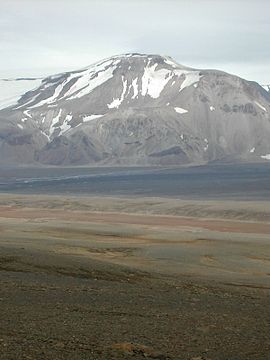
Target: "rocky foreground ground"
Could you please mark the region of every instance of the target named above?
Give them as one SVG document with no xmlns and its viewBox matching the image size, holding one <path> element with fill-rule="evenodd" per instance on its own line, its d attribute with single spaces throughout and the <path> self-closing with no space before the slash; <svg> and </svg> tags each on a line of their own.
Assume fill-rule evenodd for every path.
<svg viewBox="0 0 270 360">
<path fill-rule="evenodd" d="M 263 240 L 267 233 L 256 234 L 257 226 L 254 233 L 244 233 L 224 231 L 221 240 L 226 236 L 229 243 L 236 236 L 240 243 L 251 236 L 258 239 L 258 251 L 248 243 L 238 247 L 248 259 L 252 250 L 255 263 L 252 272 L 244 272 L 245 264 L 240 268 L 224 267 L 224 260 L 216 249 L 212 256 L 207 245 L 207 251 L 193 239 L 202 235 L 199 226 L 185 226 L 144 225 L 121 223 L 121 215 L 109 225 L 95 219 L 81 222 L 77 219 L 78 208 L 72 210 L 75 218 L 51 220 L 52 214 L 38 216 L 39 210 L 33 198 L 31 210 L 26 198 L 19 204 L 17 199 L 1 197 L 0 236 L 0 359 L 66 359 L 119 359 L 240 360 L 269 359 L 270 347 L 270 284 L 267 280 L 270 273 L 265 270 L 269 265 L 269 248 Z M 189 261 L 194 261 L 194 267 L 189 267 L 190 272 L 172 271 L 172 263 L 149 255 L 146 250 L 163 242 L 166 233 L 168 242 L 181 242 Z M 206 229 L 210 239 L 223 231 Z M 12 208 L 15 212 L 20 209 L 21 217 L 15 217 Z M 36 218 L 29 215 L 34 208 L 37 214 Z M 264 208 L 266 219 L 269 210 Z M 262 229 L 269 223 L 265 220 Z M 164 271 L 167 262 L 169 271 Z M 194 256 L 198 252 L 198 262 Z M 233 253 L 237 248 L 230 248 Z M 180 257 L 180 265 L 184 260 Z"/>
</svg>

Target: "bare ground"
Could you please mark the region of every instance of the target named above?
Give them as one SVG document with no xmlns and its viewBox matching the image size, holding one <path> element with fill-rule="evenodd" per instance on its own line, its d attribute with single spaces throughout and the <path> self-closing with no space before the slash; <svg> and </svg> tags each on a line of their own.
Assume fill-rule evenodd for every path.
<svg viewBox="0 0 270 360">
<path fill-rule="evenodd" d="M 269 223 L 270 206 L 266 203 L 254 203 L 212 202 L 204 203 L 158 199 L 147 199 L 75 198 L 0 195 L 0 359 L 175 359 L 260 360 L 269 359 L 270 347 L 269 333 L 270 329 L 270 264 Z"/>
</svg>

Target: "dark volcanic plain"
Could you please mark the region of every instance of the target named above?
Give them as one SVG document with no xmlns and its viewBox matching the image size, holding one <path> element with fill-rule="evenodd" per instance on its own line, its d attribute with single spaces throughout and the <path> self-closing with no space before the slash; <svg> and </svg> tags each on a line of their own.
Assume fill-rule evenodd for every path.
<svg viewBox="0 0 270 360">
<path fill-rule="evenodd" d="M 248 201 L 243 198 L 244 189 L 238 201 L 230 200 L 236 192 L 232 187 L 225 195 L 206 200 L 203 195 L 195 199 L 187 193 L 184 199 L 171 196 L 156 197 L 134 196 L 134 188 L 129 197 L 125 192 L 114 193 L 113 197 L 91 194 L 91 185 L 87 194 L 66 195 L 67 185 L 64 181 L 65 194 L 45 195 L 49 185 L 36 179 L 31 191 L 29 179 L 20 181 L 20 186 L 25 182 L 24 194 L 4 193 L 6 188 L 15 184 L 9 175 L 4 181 L 2 176 L 2 193 L 0 197 L 0 359 L 73 359 L 154 359 L 269 360 L 270 346 L 269 334 L 270 330 L 270 207 L 267 195 L 263 201 L 263 192 L 268 193 L 268 187 L 259 186 L 257 199 L 255 189 Z M 212 174 L 209 178 L 219 186 L 219 177 Z M 61 180 L 57 180 L 57 187 L 61 189 Z M 262 185 L 266 179 L 264 175 L 260 179 Z M 253 190 L 255 177 L 251 175 Z"/>
</svg>

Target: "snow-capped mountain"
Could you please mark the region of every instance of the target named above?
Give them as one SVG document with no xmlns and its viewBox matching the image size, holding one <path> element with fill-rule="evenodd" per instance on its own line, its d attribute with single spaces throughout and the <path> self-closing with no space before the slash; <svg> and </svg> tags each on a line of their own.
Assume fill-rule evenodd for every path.
<svg viewBox="0 0 270 360">
<path fill-rule="evenodd" d="M 169 57 L 156 55 L 126 54 L 105 59 L 79 71 L 68 72 L 48 77 L 36 89 L 27 92 L 11 106 L 0 111 L 0 162 L 37 163 L 60 165 L 83 164 L 125 164 L 132 165 L 201 163 L 223 159 L 261 161 L 270 159 L 270 93 L 258 84 L 217 70 L 199 70 L 180 65 Z"/>
</svg>

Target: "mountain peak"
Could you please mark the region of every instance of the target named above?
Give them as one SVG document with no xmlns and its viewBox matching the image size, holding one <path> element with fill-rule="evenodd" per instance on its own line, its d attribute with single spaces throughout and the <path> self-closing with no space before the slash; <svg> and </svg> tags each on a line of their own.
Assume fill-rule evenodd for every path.
<svg viewBox="0 0 270 360">
<path fill-rule="evenodd" d="M 113 56 L 95 63 L 83 69 L 55 75 L 45 78 L 39 87 L 24 94 L 17 104 L 1 111 L 0 134 L 0 160 L 14 155 L 17 160 L 25 162 L 24 156 L 31 162 L 59 165 L 101 163 L 106 164 L 161 165 L 191 163 L 202 163 L 227 157 L 249 159 L 253 161 L 269 161 L 270 157 L 270 95 L 256 84 L 218 70 L 201 70 L 189 68 L 179 64 L 170 57 L 152 54 L 127 53 Z"/>
<path fill-rule="evenodd" d="M 168 65 L 174 68 L 180 69 L 193 70 L 192 68 L 182 65 L 176 62 L 172 57 L 165 55 L 154 54 L 136 53 L 124 53 L 122 54 L 114 55 L 114 56 L 107 58 L 90 65 L 84 68 L 85 69 L 89 69 L 93 67 L 94 66 L 100 65 L 106 63 L 118 61 L 129 63 L 142 63 L 147 64 L 151 63 L 152 65 L 156 63 L 164 66 Z"/>
<path fill-rule="evenodd" d="M 147 96 L 157 99 L 168 84 L 179 84 L 181 92 L 185 87 L 197 83 L 201 76 L 197 70 L 182 66 L 176 63 L 172 58 L 159 55 L 152 55 L 132 53 L 117 55 L 104 59 L 85 68 L 79 70 L 51 76 L 44 79 L 40 88 L 33 92 L 29 92 L 23 96 L 19 102 L 19 107 L 35 108 L 43 106 L 52 106 L 64 100 L 75 100 L 87 96 L 93 92 L 96 88 L 105 86 L 105 84 L 114 83 L 116 87 L 122 86 L 123 93 L 119 96 L 117 102 L 108 103 L 108 108 L 119 107 L 124 100 L 128 100 L 133 101 L 139 98 Z"/>
</svg>

